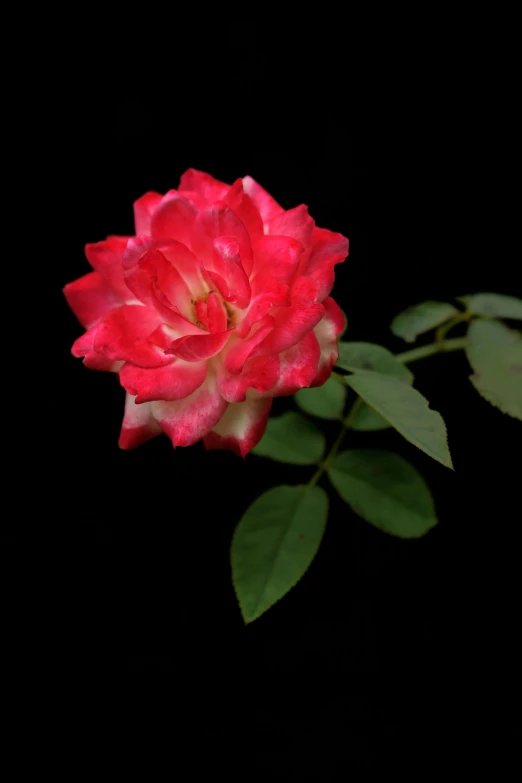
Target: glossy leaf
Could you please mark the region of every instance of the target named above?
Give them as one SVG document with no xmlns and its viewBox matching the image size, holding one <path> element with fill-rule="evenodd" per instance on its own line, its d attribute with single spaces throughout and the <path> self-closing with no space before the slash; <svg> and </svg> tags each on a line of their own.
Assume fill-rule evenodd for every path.
<svg viewBox="0 0 522 783">
<path fill-rule="evenodd" d="M 504 318 L 522 320 L 522 300 L 512 296 L 490 293 L 481 293 L 459 297 L 458 300 L 465 304 L 467 311 L 473 314 L 483 315 L 500 318 Z"/>
<path fill-rule="evenodd" d="M 348 371 L 359 373 L 375 372 L 402 378 L 410 383 L 413 381 L 413 375 L 407 367 L 402 363 L 389 351 L 381 345 L 363 342 L 340 342 L 339 347 L 339 357 L 336 365 Z"/>
<path fill-rule="evenodd" d="M 234 534 L 231 549 L 231 560 L 233 584 L 244 620 L 248 623 L 256 619 L 280 599 L 302 578 L 318 550 L 326 525 L 328 510 L 328 499 L 324 490 L 317 486 L 284 486 L 272 488 L 256 499 L 244 514 Z"/>
<path fill-rule="evenodd" d="M 452 468 L 451 456 L 448 447 L 445 423 L 439 413 L 429 408 L 429 403 L 417 390 L 396 378 L 376 373 L 369 373 L 365 375 L 359 374 L 347 376 L 346 380 L 359 396 L 383 417 L 409 441 L 434 459 L 447 467 Z"/>
<path fill-rule="evenodd" d="M 519 333 L 494 320 L 476 320 L 470 326 L 468 333 L 469 344 L 465 352 L 474 372 L 470 379 L 477 390 L 485 399 L 505 413 L 522 420 L 522 338 Z"/>
<path fill-rule="evenodd" d="M 340 381 L 332 377 L 319 387 L 302 389 L 294 395 L 295 400 L 299 407 L 307 413 L 321 418 L 334 420 L 342 417 L 347 392 L 346 386 Z"/>
<path fill-rule="evenodd" d="M 377 450 L 362 449 L 346 451 L 337 456 L 328 470 L 328 476 L 341 497 L 348 503 L 357 514 L 378 528 L 389 534 L 404 538 L 417 538 L 424 535 L 437 524 L 437 520 L 433 501 L 429 488 L 420 474 L 402 457 L 392 452 Z"/>
<path fill-rule="evenodd" d="M 437 327 L 458 314 L 458 310 L 451 304 L 444 302 L 429 300 L 408 308 L 396 316 L 391 323 L 391 331 L 397 336 L 403 339 L 407 342 L 414 342 L 418 336 Z"/>
<path fill-rule="evenodd" d="M 357 431 L 377 431 L 387 429 L 391 427 L 390 423 L 374 410 L 361 400 L 361 403 L 353 413 L 350 424 L 350 428 Z"/>
<path fill-rule="evenodd" d="M 314 464 L 320 461 L 323 455 L 325 446 L 325 437 L 313 422 L 296 412 L 289 412 L 278 417 L 270 418 L 264 436 L 251 452 L 259 456 L 266 457 L 282 462 L 304 465 Z"/>
</svg>

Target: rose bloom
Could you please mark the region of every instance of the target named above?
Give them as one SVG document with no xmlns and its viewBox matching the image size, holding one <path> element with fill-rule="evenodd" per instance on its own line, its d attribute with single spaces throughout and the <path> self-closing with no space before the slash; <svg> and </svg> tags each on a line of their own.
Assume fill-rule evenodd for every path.
<svg viewBox="0 0 522 783">
<path fill-rule="evenodd" d="M 73 345 L 72 353 L 92 369 L 116 372 L 127 394 L 119 444 L 122 449 L 133 448 L 164 431 L 176 446 L 188 446 L 203 438 L 206 448 L 227 448 L 245 457 L 263 435 L 274 396 L 292 395 L 303 387 L 318 386 L 326 382 L 338 357 L 337 339 L 344 326 L 343 313 L 329 295 L 334 281 L 334 266 L 348 255 L 348 240 L 341 235 L 316 226 L 304 204 L 286 211 L 248 175 L 229 186 L 202 172 L 190 169 L 181 177 L 179 188 L 163 195 L 150 191 L 134 203 L 136 237 L 112 236 L 84 248 L 93 271 L 65 286 L 64 296 L 86 331 Z"/>
</svg>

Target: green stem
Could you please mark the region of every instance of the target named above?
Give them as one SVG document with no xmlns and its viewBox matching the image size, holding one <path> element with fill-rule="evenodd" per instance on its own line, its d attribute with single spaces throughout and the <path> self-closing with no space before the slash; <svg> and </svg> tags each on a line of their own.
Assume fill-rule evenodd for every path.
<svg viewBox="0 0 522 783">
<path fill-rule="evenodd" d="M 459 312 L 456 316 L 445 323 L 441 324 L 435 331 L 435 342 L 439 347 L 441 351 L 444 351 L 444 343 L 446 335 L 453 327 L 463 322 L 469 322 L 471 318 L 470 314 L 466 312 Z"/>
<path fill-rule="evenodd" d="M 343 419 L 342 426 L 327 456 L 320 464 L 316 472 L 311 479 L 308 485 L 310 487 L 314 486 L 327 468 L 329 464 L 335 456 L 341 444 L 348 429 L 350 428 L 352 420 L 358 408 L 362 402 L 361 398 L 357 396 L 347 416 Z"/>
<path fill-rule="evenodd" d="M 465 337 L 448 339 L 443 341 L 437 341 L 433 343 L 406 351 L 396 355 L 395 358 L 402 363 L 409 363 L 433 355 L 441 353 L 446 353 L 463 349 L 468 345 L 468 339 Z"/>
</svg>

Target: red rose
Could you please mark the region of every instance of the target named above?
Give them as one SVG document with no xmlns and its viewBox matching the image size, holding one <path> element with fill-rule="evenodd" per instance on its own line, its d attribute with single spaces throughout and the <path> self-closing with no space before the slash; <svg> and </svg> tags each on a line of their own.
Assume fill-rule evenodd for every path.
<svg viewBox="0 0 522 783">
<path fill-rule="evenodd" d="M 191 168 L 182 176 L 179 188 L 163 196 L 150 191 L 134 203 L 136 237 L 110 236 L 104 241 L 86 246 L 86 257 L 95 270 L 63 288 L 67 301 L 87 331 L 73 344 L 72 351 L 89 368 L 116 372 L 127 393 L 119 446 L 132 449 L 163 430 L 177 447 L 191 445 L 203 438 L 207 448 L 228 448 L 245 456 L 263 436 L 273 396 L 290 395 L 303 387 L 323 385 L 338 357 L 337 338 L 345 323 L 339 306 L 328 296 L 334 281 L 334 266 L 348 255 L 348 239 L 316 226 L 305 205 L 286 211 L 260 186 L 248 176 L 229 186 Z"/>
</svg>

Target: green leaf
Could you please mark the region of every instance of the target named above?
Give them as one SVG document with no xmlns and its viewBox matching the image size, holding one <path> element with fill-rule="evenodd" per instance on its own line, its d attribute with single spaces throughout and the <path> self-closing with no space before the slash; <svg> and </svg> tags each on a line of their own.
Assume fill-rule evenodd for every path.
<svg viewBox="0 0 522 783">
<path fill-rule="evenodd" d="M 430 300 L 409 307 L 394 318 L 391 324 L 391 331 L 397 336 L 403 339 L 407 342 L 414 342 L 419 335 L 437 327 L 456 315 L 459 311 L 455 307 L 448 303 Z"/>
<path fill-rule="evenodd" d="M 340 381 L 331 376 L 322 386 L 313 388 L 306 388 L 299 391 L 294 395 L 295 400 L 299 407 L 307 413 L 325 419 L 341 419 L 347 394 L 346 386 Z"/>
<path fill-rule="evenodd" d="M 382 346 L 376 344 L 363 342 L 339 342 L 339 357 L 336 365 L 351 372 L 360 373 L 375 372 L 406 379 L 410 384 L 413 380 L 413 375 L 407 367 L 397 359 L 392 353 Z"/>
<path fill-rule="evenodd" d="M 345 451 L 337 456 L 328 471 L 329 478 L 339 494 L 359 516 L 387 533 L 404 538 L 416 538 L 424 535 L 438 523 L 431 493 L 425 481 L 412 465 L 395 453 L 381 450 L 362 449 Z"/>
<path fill-rule="evenodd" d="M 356 374 L 346 377 L 347 382 L 365 402 L 373 408 L 409 441 L 434 459 L 447 467 L 452 468 L 451 456 L 448 448 L 446 428 L 441 414 L 429 408 L 429 403 L 418 391 L 396 378 L 376 373 L 370 373 L 366 375 Z"/>
<path fill-rule="evenodd" d="M 325 438 L 315 424 L 297 412 L 288 412 L 279 417 L 270 418 L 263 438 L 252 451 L 256 455 L 273 459 L 282 462 L 304 465 L 315 464 L 320 461 L 323 455 L 325 446 Z"/>
<path fill-rule="evenodd" d="M 234 534 L 231 549 L 231 560 L 233 584 L 245 623 L 253 621 L 280 599 L 301 579 L 311 563 L 319 547 L 326 525 L 328 510 L 328 497 L 321 487 L 293 486 L 284 485 L 272 488 L 257 498 L 244 514 Z"/>
<path fill-rule="evenodd" d="M 522 420 L 522 338 L 519 333 L 494 320 L 477 320 L 472 322 L 468 331 L 469 344 L 466 350 L 467 357 L 474 371 L 470 379 L 477 390 L 485 399 L 505 413 Z"/>
<path fill-rule="evenodd" d="M 361 400 L 361 403 L 354 412 L 351 419 L 350 428 L 357 431 L 375 431 L 387 429 L 391 426 L 388 422 L 374 410 Z"/>
<path fill-rule="evenodd" d="M 494 317 L 522 320 L 522 300 L 515 297 L 491 293 L 481 293 L 477 294 L 458 297 L 458 300 L 465 304 L 468 312 L 478 315 L 484 315 Z"/>
</svg>

